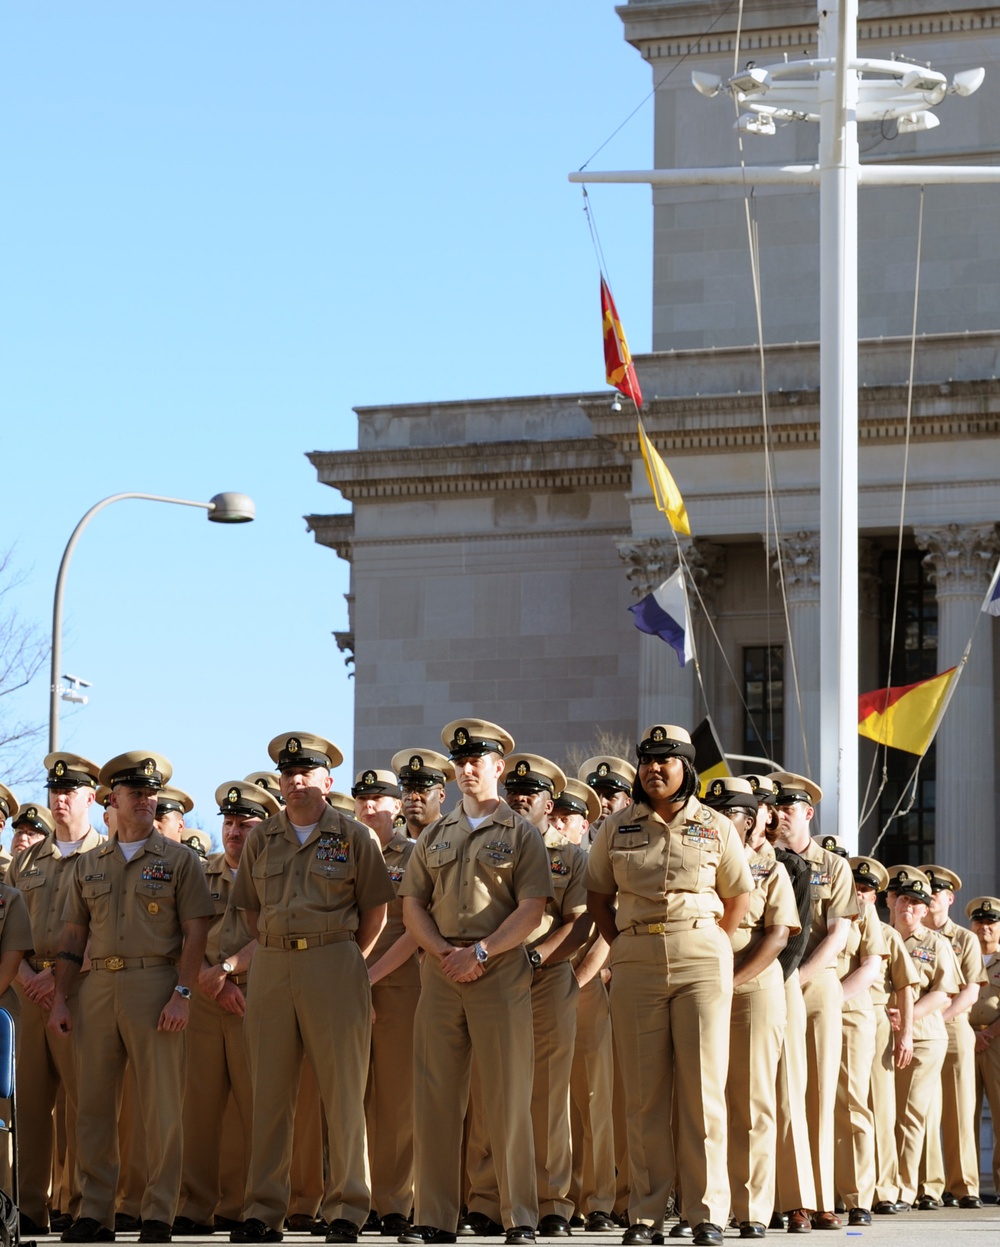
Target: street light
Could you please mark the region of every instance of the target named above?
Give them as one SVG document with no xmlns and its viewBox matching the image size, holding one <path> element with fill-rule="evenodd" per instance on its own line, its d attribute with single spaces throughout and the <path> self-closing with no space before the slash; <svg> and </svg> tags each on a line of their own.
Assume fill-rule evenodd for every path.
<svg viewBox="0 0 1000 1247">
<path fill-rule="evenodd" d="M 59 716 L 61 649 L 64 582 L 74 548 L 82 532 L 93 516 L 110 504 L 123 499 L 139 499 L 200 508 L 207 511 L 209 521 L 230 524 L 251 522 L 255 517 L 255 507 L 251 497 L 235 492 L 218 493 L 207 502 L 196 501 L 134 492 L 118 493 L 104 499 L 88 510 L 76 526 L 64 550 L 57 577 L 54 595 L 50 679 L 49 753 L 59 749 Z"/>
</svg>

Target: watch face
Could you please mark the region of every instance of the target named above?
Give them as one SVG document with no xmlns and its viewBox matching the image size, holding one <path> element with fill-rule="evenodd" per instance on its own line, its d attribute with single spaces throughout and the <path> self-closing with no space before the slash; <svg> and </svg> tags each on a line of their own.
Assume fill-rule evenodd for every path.
<svg viewBox="0 0 1000 1247">
<path fill-rule="evenodd" d="M 478 945 L 476 945 L 474 950 L 477 961 L 481 963 L 486 961 L 488 955 L 485 949 L 482 948 Z"/>
</svg>

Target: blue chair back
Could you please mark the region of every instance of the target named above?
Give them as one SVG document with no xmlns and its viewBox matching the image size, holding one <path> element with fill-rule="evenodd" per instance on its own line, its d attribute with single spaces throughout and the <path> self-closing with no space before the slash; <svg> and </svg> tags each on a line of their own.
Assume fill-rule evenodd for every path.
<svg viewBox="0 0 1000 1247">
<path fill-rule="evenodd" d="M 15 1081 L 15 1034 L 13 1018 L 7 1010 L 0 1008 L 0 1099 L 9 1099 L 13 1097 Z"/>
</svg>

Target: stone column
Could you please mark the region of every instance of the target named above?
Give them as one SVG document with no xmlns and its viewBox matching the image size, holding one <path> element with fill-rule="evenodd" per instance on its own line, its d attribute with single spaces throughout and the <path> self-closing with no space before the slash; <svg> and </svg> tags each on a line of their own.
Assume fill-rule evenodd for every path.
<svg viewBox="0 0 1000 1247">
<path fill-rule="evenodd" d="M 859 694 L 878 689 L 882 682 L 879 677 L 879 621 L 880 603 L 879 550 L 871 540 L 860 538 L 859 545 Z M 858 804 L 859 818 L 867 794 L 869 801 L 877 790 L 880 774 L 880 764 L 876 744 L 867 738 L 859 736 L 859 783 Z M 877 816 L 873 816 L 859 832 L 865 852 L 880 830 Z"/>
<path fill-rule="evenodd" d="M 927 552 L 923 561 L 936 588 L 938 607 L 938 671 L 958 664 L 978 621 L 978 630 L 969 658 L 936 737 L 936 800 L 934 861 L 955 870 L 964 881 L 956 920 L 961 920 L 965 902 L 980 894 L 994 894 L 997 883 L 997 833 L 995 817 L 994 675 L 991 618 L 979 619 L 982 602 L 1000 551 L 1000 537 L 995 523 L 976 525 L 952 524 L 913 530 L 919 547 Z"/>
<path fill-rule="evenodd" d="M 642 634 L 640 638 L 636 736 L 652 723 L 663 722 L 693 727 L 695 680 L 693 663 L 681 668 L 675 650 L 658 637 Z M 661 584 L 676 570 L 678 563 L 676 544 L 673 539 L 641 538 L 617 542 L 618 553 L 625 564 L 634 599 L 639 600 Z M 695 596 L 691 593 L 689 603 L 693 606 Z M 690 556 L 685 547 L 685 559 Z"/>
<path fill-rule="evenodd" d="M 801 531 L 779 539 L 789 619 L 789 643 L 786 648 L 784 693 L 785 721 L 784 765 L 787 770 L 810 776 L 819 769 L 819 675 L 820 537 L 818 532 Z M 778 561 L 776 556 L 772 565 L 778 572 Z M 795 675 L 798 679 L 798 700 L 796 696 Z"/>
</svg>

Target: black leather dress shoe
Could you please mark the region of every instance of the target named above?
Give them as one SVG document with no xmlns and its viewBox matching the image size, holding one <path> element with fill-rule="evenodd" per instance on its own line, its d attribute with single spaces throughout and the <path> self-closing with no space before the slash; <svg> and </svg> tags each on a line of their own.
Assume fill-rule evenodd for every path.
<svg viewBox="0 0 1000 1247">
<path fill-rule="evenodd" d="M 541 1237 L 570 1237 L 572 1232 L 568 1220 L 556 1214 L 548 1214 L 539 1221 L 537 1232 Z"/>
<path fill-rule="evenodd" d="M 201 1237 L 214 1235 L 217 1226 L 198 1223 L 187 1217 L 180 1216 L 174 1218 L 173 1227 L 174 1236 L 193 1237 Z"/>
<path fill-rule="evenodd" d="M 505 1233 L 505 1241 L 506 1247 L 533 1247 L 536 1241 L 534 1228 L 530 1226 L 515 1226 L 507 1229 Z"/>
<path fill-rule="evenodd" d="M 694 1247 L 715 1247 L 722 1244 L 724 1240 L 722 1228 L 714 1223 L 704 1222 L 695 1227 L 693 1241 Z"/>
<path fill-rule="evenodd" d="M 628 1227 L 623 1235 L 622 1244 L 633 1247 L 650 1247 L 651 1244 L 663 1244 L 663 1235 L 652 1225 L 637 1222 Z"/>
<path fill-rule="evenodd" d="M 779 1212 L 775 1212 L 772 1216 L 767 1228 L 773 1230 L 784 1230 L 787 1226 L 787 1219 L 785 1215 Z"/>
<path fill-rule="evenodd" d="M 404 1244 L 448 1244 L 455 1243 L 457 1239 L 457 1234 L 431 1226 L 421 1225 L 423 1226 L 411 1226 L 404 1234 L 400 1235 L 397 1241 Z"/>
<path fill-rule="evenodd" d="M 154 1219 L 144 1219 L 139 1234 L 139 1243 L 169 1243 L 172 1238 L 172 1224 Z"/>
<path fill-rule="evenodd" d="M 935 1210 L 941 1208 L 941 1203 L 935 1197 L 928 1195 L 924 1195 L 919 1197 L 913 1205 L 915 1209 L 922 1211 Z"/>
<path fill-rule="evenodd" d="M 967 1195 L 960 1198 L 957 1202 L 957 1206 L 962 1209 L 971 1209 L 982 1208 L 983 1204 L 979 1196 Z"/>
<path fill-rule="evenodd" d="M 504 1234 L 504 1229 L 502 1225 L 483 1213 L 477 1212 L 470 1212 L 465 1219 L 472 1228 L 472 1232 L 478 1236 L 498 1236 Z"/>
<path fill-rule="evenodd" d="M 587 1215 L 584 1227 L 587 1232 L 613 1232 L 619 1225 L 611 1214 L 601 1211 L 593 1211 Z"/>
<path fill-rule="evenodd" d="M 230 1232 L 230 1241 L 234 1243 L 250 1244 L 267 1243 L 277 1243 L 282 1241 L 283 1235 L 281 1230 L 274 1229 L 258 1218 L 250 1218 Z"/>
<path fill-rule="evenodd" d="M 739 1237 L 745 1239 L 761 1239 L 765 1237 L 766 1233 L 765 1226 L 760 1222 L 739 1222 Z"/>
<path fill-rule="evenodd" d="M 107 1228 L 94 1218 L 80 1218 L 64 1231 L 61 1237 L 62 1241 L 74 1243 L 103 1243 L 115 1241 L 115 1231 Z"/>
<path fill-rule="evenodd" d="M 668 1236 L 672 1238 L 692 1238 L 694 1233 L 689 1223 L 685 1220 L 681 1219 L 670 1230 Z"/>
<path fill-rule="evenodd" d="M 872 1224 L 872 1215 L 869 1210 L 861 1208 L 852 1208 L 848 1214 L 848 1222 L 849 1226 L 868 1226 Z"/>
<path fill-rule="evenodd" d="M 386 1237 L 397 1238 L 411 1228 L 408 1218 L 398 1213 L 390 1213 L 381 1219 L 381 1234 Z"/>
<path fill-rule="evenodd" d="M 357 1243 L 361 1228 L 354 1222 L 341 1218 L 336 1218 L 330 1222 L 325 1240 L 328 1243 L 350 1244 Z"/>
<path fill-rule="evenodd" d="M 872 1212 L 878 1215 L 895 1215 L 897 1212 L 897 1207 L 895 1203 L 890 1201 L 878 1201 L 873 1206 Z"/>
<path fill-rule="evenodd" d="M 46 1235 L 50 1232 L 49 1226 L 37 1223 L 30 1217 L 23 1213 L 20 1213 L 20 1234 L 21 1238 Z"/>
<path fill-rule="evenodd" d="M 321 1223 L 319 1218 L 306 1213 L 295 1213 L 288 1216 L 285 1221 L 285 1229 L 294 1233 L 315 1233 L 317 1225 Z"/>
<path fill-rule="evenodd" d="M 115 1213 L 114 1227 L 117 1232 L 137 1232 L 141 1227 L 141 1219 L 125 1213 Z"/>
</svg>

